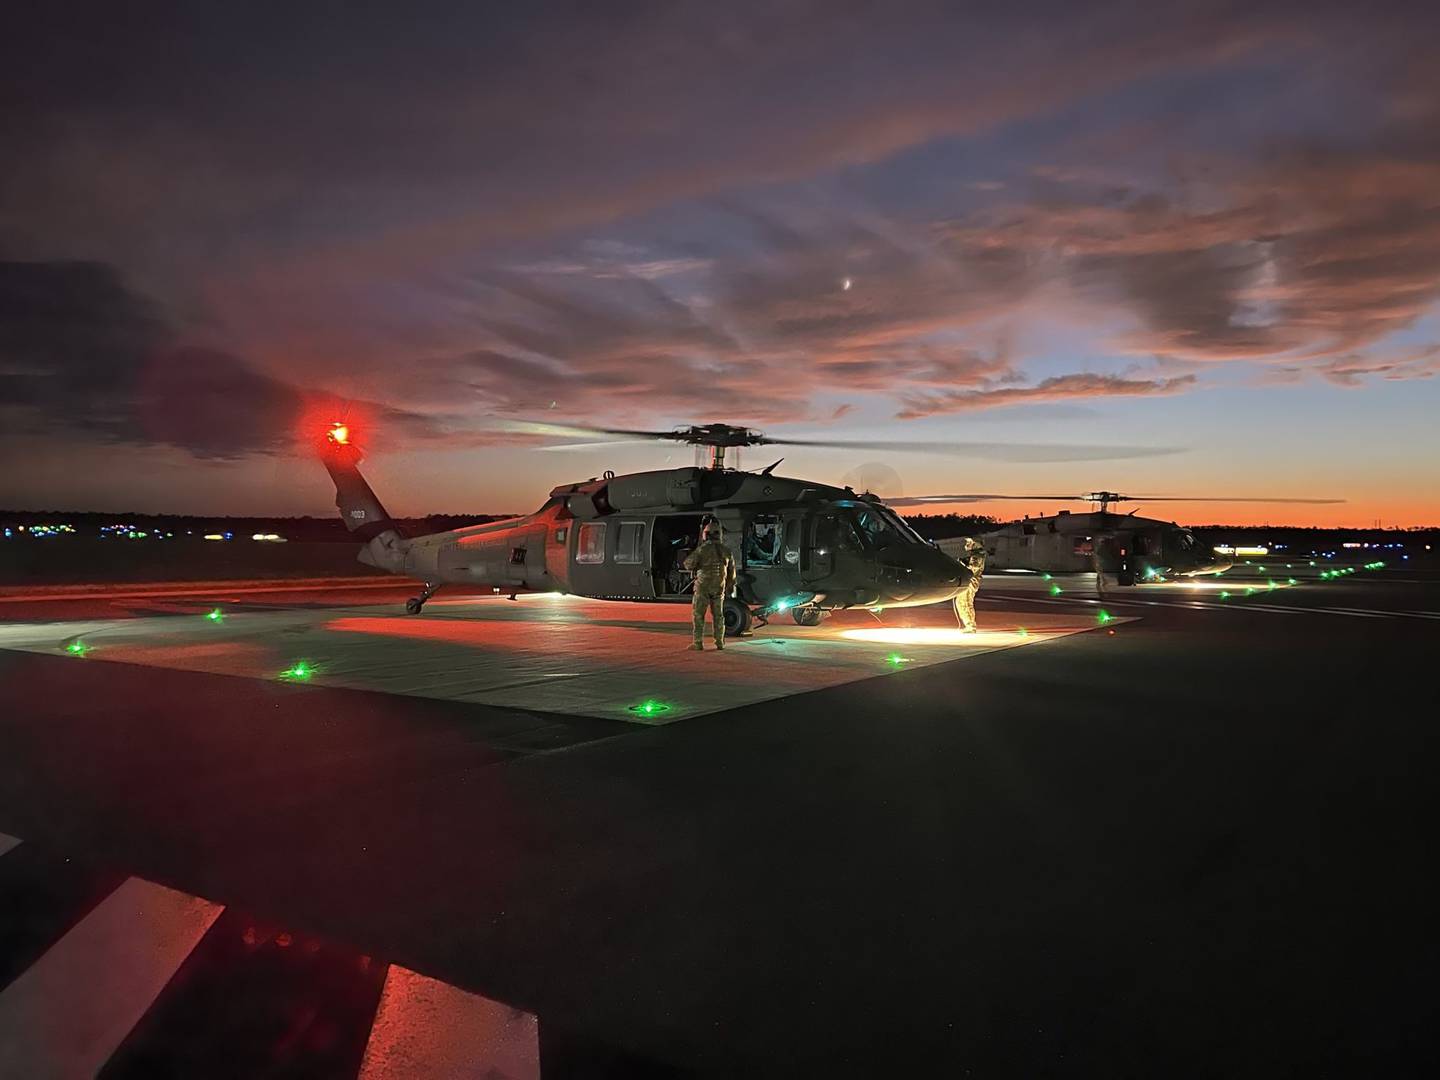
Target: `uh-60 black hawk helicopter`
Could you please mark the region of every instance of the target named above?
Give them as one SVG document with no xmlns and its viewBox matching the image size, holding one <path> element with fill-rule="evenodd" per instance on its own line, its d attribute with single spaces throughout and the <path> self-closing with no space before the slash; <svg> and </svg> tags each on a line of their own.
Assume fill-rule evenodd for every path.
<svg viewBox="0 0 1440 1080">
<path fill-rule="evenodd" d="M 1118 502 L 1221 502 L 1335 504 L 1345 500 L 1322 498 L 1151 496 L 1130 496 L 1104 490 L 1080 495 L 1050 495 L 968 494 L 923 496 L 890 500 L 892 506 L 916 506 L 999 501 L 1055 502 L 1086 501 L 1098 507 L 1087 514 L 1062 510 L 1051 516 L 1027 517 L 975 535 L 986 550 L 986 570 L 1024 570 L 1049 574 L 1096 573 L 1097 589 L 1103 593 L 1105 576 L 1111 576 L 1122 587 L 1169 577 L 1190 577 L 1225 572 L 1232 563 L 1198 541 L 1191 531 L 1174 522 L 1138 517 L 1135 512 L 1113 514 L 1108 507 Z M 967 537 L 939 541 L 940 548 L 962 558 Z"/>
<path fill-rule="evenodd" d="M 725 467 L 727 450 L 764 445 L 929 451 L 1038 460 L 1127 456 L 1151 451 L 1129 447 L 1019 446 L 1004 444 L 823 442 L 769 437 L 750 429 L 718 423 L 660 432 L 529 424 L 511 428 L 540 436 L 606 437 L 607 441 L 668 440 L 709 449 L 709 462 L 698 466 L 599 477 L 554 488 L 540 509 L 526 516 L 411 538 L 402 535 L 358 470 L 361 455 L 346 425 L 336 422 L 324 437 L 320 454 L 337 488 L 336 504 L 351 533 L 366 544 L 359 561 L 425 583 L 405 607 L 415 615 L 442 585 L 455 584 L 514 596 L 521 592 L 562 592 L 596 599 L 682 603 L 690 602 L 694 578 L 683 566 L 709 519 L 719 523 L 736 559 L 738 585 L 723 607 L 727 634 L 745 634 L 753 624 L 787 610 L 799 625 L 817 626 L 830 609 L 921 606 L 951 600 L 969 579 L 969 570 L 914 532 L 891 508 L 869 493 L 773 474 L 778 461 L 755 473 Z"/>
</svg>

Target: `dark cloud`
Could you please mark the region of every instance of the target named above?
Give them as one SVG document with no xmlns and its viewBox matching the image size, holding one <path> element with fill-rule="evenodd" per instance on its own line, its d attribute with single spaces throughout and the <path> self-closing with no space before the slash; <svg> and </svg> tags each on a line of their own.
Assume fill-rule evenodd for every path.
<svg viewBox="0 0 1440 1080">
<path fill-rule="evenodd" d="M 68 435 L 101 443 L 176 446 L 199 457 L 220 459 L 290 450 L 301 436 L 301 418 L 309 411 L 357 407 L 389 426 L 408 427 L 415 433 L 434 433 L 427 419 L 398 409 L 341 401 L 262 374 L 229 352 L 183 344 L 154 304 L 131 290 L 113 268 L 103 264 L 0 262 L 0 409 L 9 431 Z"/>
<path fill-rule="evenodd" d="M 1031 376 L 1010 331 L 1045 303 L 1105 325 L 1107 351 L 1177 363 L 1257 359 L 1304 367 L 1340 384 L 1428 375 L 1426 364 L 1377 361 L 1368 351 L 1434 304 L 1440 284 L 1440 131 L 1426 17 L 1405 26 L 1382 4 L 1359 21 L 1341 4 L 1056 2 L 960 15 L 951 3 L 621 4 L 493 8 L 447 4 L 407 19 L 382 6 L 180 6 L 141 20 L 119 9 L 28 6 L 0 42 L 0 114 L 11 143 L 0 181 L 0 241 L 42 259 L 78 252 L 95 261 L 11 263 L 3 283 L 3 403 L 9 423 L 62 428 L 100 441 L 172 443 L 209 457 L 273 451 L 289 443 L 312 386 L 358 385 L 366 398 L 396 402 L 387 422 L 416 438 L 469 440 L 487 417 L 549 411 L 594 419 L 839 420 L 854 396 L 899 401 L 906 417 L 1031 401 L 1176 394 L 1198 385 L 1196 373 Z M 1366 89 L 1351 135 L 1299 138 L 1280 118 L 1259 146 L 1186 149 L 1179 164 L 1122 167 L 1164 140 L 1159 119 L 1141 137 L 1104 114 L 1137 109 L 1126 90 L 1198 72 L 1246 77 L 1323 68 L 1336 87 Z M 1060 115 L 1104 135 L 1036 156 L 997 141 L 975 149 L 1016 152 L 1003 182 L 957 175 L 961 154 L 925 156 L 936 145 Z M 909 153 L 910 186 L 864 188 L 857 175 Z M 595 227 L 615 222 L 648 238 L 624 244 Z"/>
<path fill-rule="evenodd" d="M 297 257 L 305 267 L 425 258 L 491 241 L 601 222 L 673 201 L 870 162 L 939 138 L 1033 116 L 1148 74 L 1224 64 L 1297 32 L 1288 5 L 1180 2 L 1156 18 L 1126 0 L 1077 5 L 1059 0 L 968 15 L 939 0 L 905 4 L 812 2 L 777 4 L 532 4 L 502 12 L 491 5 L 439 4 L 406 19 L 384 5 L 177 5 L 139 20 L 112 5 L 30 5 L 8 25 L 0 51 L 0 100 L 22 102 L 14 151 L 0 180 L 9 226 L 26 235 L 194 258 Z"/>
<path fill-rule="evenodd" d="M 1119 339 L 1122 350 L 1197 361 L 1274 360 L 1321 364 L 1375 346 L 1389 335 L 1411 326 L 1440 299 L 1440 80 L 1428 69 L 1416 72 L 1397 60 L 1400 70 L 1382 96 L 1390 112 L 1374 130 L 1346 140 L 1276 137 L 1254 161 L 1206 160 L 1202 151 L 1190 153 L 1188 173 L 1205 178 L 1184 184 L 1184 198 L 1141 187 L 1114 187 L 1087 175 L 1050 174 L 1031 200 L 1000 206 L 951 222 L 944 231 L 957 252 L 984 247 L 1037 267 L 1087 301 L 1133 314 L 1141 328 Z"/>
</svg>

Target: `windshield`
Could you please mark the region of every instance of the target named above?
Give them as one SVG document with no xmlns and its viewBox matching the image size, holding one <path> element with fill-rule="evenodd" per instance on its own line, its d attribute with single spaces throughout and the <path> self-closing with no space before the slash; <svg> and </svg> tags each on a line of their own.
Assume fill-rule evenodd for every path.
<svg viewBox="0 0 1440 1080">
<path fill-rule="evenodd" d="M 881 549 L 895 545 L 916 542 L 914 535 L 888 508 L 873 506 L 860 506 L 851 511 L 851 517 L 856 529 L 866 546 L 876 549 Z"/>
</svg>

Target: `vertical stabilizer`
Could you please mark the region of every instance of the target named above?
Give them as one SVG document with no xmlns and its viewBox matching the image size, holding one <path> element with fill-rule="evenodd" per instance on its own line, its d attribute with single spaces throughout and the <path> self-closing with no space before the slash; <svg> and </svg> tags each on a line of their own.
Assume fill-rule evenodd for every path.
<svg viewBox="0 0 1440 1080">
<path fill-rule="evenodd" d="M 360 562 L 399 573 L 403 568 L 406 543 L 398 525 L 392 520 L 359 470 L 361 450 L 349 441 L 348 429 L 338 423 L 327 434 L 322 449 L 322 459 L 336 486 L 336 506 L 348 530 L 367 545 L 359 556 Z"/>
</svg>

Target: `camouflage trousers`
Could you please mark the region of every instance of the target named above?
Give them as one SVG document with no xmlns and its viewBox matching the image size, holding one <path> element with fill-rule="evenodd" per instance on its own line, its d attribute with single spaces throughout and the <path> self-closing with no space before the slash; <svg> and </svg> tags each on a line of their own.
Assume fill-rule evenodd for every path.
<svg viewBox="0 0 1440 1080">
<path fill-rule="evenodd" d="M 710 612 L 713 625 L 713 639 L 718 644 L 722 643 L 725 635 L 725 627 L 723 610 L 724 600 L 723 588 L 719 586 L 705 586 L 697 580 L 692 602 L 693 639 L 695 644 L 703 644 L 706 611 Z"/>
<path fill-rule="evenodd" d="M 976 629 L 975 606 L 975 599 L 980 584 L 978 578 L 972 578 L 965 588 L 956 594 L 954 601 L 957 615 L 964 629 L 971 630 Z"/>
</svg>

